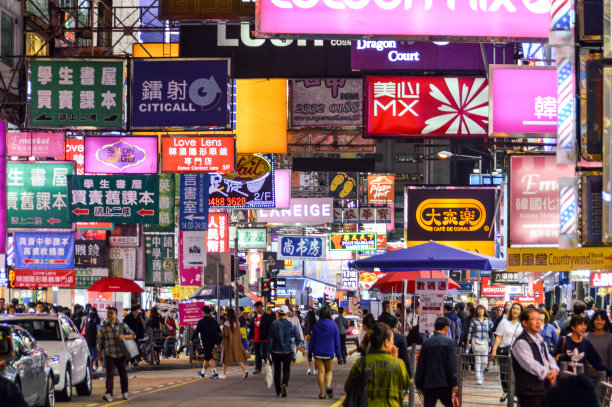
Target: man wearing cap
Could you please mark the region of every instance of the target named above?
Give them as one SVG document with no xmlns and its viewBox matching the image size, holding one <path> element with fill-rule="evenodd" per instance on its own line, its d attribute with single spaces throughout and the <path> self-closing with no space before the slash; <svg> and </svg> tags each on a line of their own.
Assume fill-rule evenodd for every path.
<svg viewBox="0 0 612 407">
<path fill-rule="evenodd" d="M 219 377 L 216 368 L 213 352 L 215 346 L 220 344 L 222 339 L 220 327 L 218 323 L 211 315 L 211 308 L 208 306 L 203 306 L 202 309 L 203 318 L 198 321 L 196 328 L 191 338 L 191 344 L 198 335 L 200 335 L 200 340 L 203 350 L 204 358 L 202 370 L 197 372 L 198 376 L 205 378 L 206 368 L 210 365 L 212 372 L 211 379 L 218 379 Z"/>
<path fill-rule="evenodd" d="M 267 350 L 271 354 L 274 370 L 274 381 L 277 397 L 287 397 L 287 388 L 290 376 L 291 361 L 295 359 L 294 346 L 300 345 L 301 341 L 296 326 L 287 319 L 289 308 L 287 305 L 282 305 L 278 311 L 279 319 L 272 324 L 268 335 Z M 281 378 L 281 368 L 282 370 L 282 381 Z"/>
<path fill-rule="evenodd" d="M 262 370 L 262 359 L 267 360 L 267 344 L 268 334 L 270 327 L 274 321 L 274 316 L 263 311 L 265 310 L 262 302 L 259 301 L 254 304 L 255 310 L 255 315 L 251 318 L 251 322 L 248 339 L 253 339 L 254 344 L 255 362 L 255 369 L 253 374 L 259 374 Z"/>
</svg>

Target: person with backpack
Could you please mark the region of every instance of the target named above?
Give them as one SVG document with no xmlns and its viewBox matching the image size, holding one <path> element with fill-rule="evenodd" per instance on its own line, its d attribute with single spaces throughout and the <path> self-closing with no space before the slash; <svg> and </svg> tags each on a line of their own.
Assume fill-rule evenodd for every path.
<svg viewBox="0 0 612 407">
<path fill-rule="evenodd" d="M 387 324 L 380 322 L 375 322 L 371 330 L 370 337 L 370 349 L 367 355 L 360 358 L 354 363 L 344 385 L 346 396 L 343 406 L 348 407 L 359 407 L 363 406 L 374 407 L 403 407 L 404 393 L 410 386 L 411 382 L 403 362 L 397 358 L 397 349 L 393 344 L 393 333 Z"/>
<path fill-rule="evenodd" d="M 454 311 L 452 305 L 446 303 L 444 306 L 446 312 L 444 315 L 449 321 L 450 326 L 448 333 L 448 337 L 454 340 L 456 344 L 460 344 L 462 328 L 461 321 L 458 316 Z"/>
<path fill-rule="evenodd" d="M 205 378 L 206 370 L 209 365 L 212 371 L 211 379 L 218 379 L 219 377 L 216 368 L 213 352 L 215 346 L 220 344 L 222 339 L 220 326 L 216 320 L 211 315 L 211 308 L 208 306 L 203 306 L 202 311 L 203 317 L 198 322 L 190 342 L 192 344 L 194 340 L 199 334 L 200 341 L 203 351 L 204 360 L 202 369 L 196 373 L 202 378 Z"/>
</svg>

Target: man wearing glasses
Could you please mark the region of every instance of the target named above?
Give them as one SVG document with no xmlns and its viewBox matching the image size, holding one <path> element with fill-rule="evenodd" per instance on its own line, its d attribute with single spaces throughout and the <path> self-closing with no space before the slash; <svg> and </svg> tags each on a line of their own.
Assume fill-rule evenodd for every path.
<svg viewBox="0 0 612 407">
<path fill-rule="evenodd" d="M 550 354 L 544 340 L 538 333 L 542 327 L 539 311 L 534 308 L 528 308 L 519 315 L 524 330 L 514 343 L 512 347 L 512 360 L 515 379 L 515 390 L 521 407 L 544 407 L 547 389 L 554 385 L 558 375 L 559 369 L 554 359 Z"/>
</svg>

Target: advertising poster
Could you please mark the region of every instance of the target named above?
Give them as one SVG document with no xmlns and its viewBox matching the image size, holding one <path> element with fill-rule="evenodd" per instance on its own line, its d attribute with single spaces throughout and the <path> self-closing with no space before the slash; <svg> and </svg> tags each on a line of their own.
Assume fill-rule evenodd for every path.
<svg viewBox="0 0 612 407">
<path fill-rule="evenodd" d="M 363 98 L 363 83 L 361 79 L 351 79 L 330 78 L 326 79 L 296 79 L 290 81 L 291 103 L 291 127 L 297 127 L 358 126 L 362 126 Z"/>
<path fill-rule="evenodd" d="M 45 287 L 74 288 L 75 286 L 75 270 L 42 270 L 16 269 L 14 271 L 15 278 L 13 282 L 13 287 L 20 288 Z"/>
<path fill-rule="evenodd" d="M 196 326 L 198 321 L 202 318 L 202 308 L 205 302 L 190 302 L 186 303 L 178 303 L 179 320 L 180 326 Z"/>
<path fill-rule="evenodd" d="M 179 230 L 188 231 L 206 231 L 208 227 L 209 199 L 210 177 L 208 174 L 180 174 L 180 203 Z"/>
<path fill-rule="evenodd" d="M 199 270 L 206 265 L 206 233 L 199 231 L 182 231 L 180 243 L 182 252 L 182 261 L 184 267 L 189 268 L 198 267 Z M 193 285 L 190 283 L 184 283 L 182 280 L 180 283 L 184 285 Z"/>
<path fill-rule="evenodd" d="M 176 196 L 175 185 L 175 174 L 159 174 L 159 212 L 158 223 L 148 224 L 144 224 L 144 230 L 148 232 L 158 232 L 166 231 L 170 232 L 175 230 L 175 200 Z"/>
<path fill-rule="evenodd" d="M 229 128 L 230 106 L 228 99 L 229 59 L 183 60 L 156 59 L 133 60 L 132 65 L 132 127 L 139 128 L 167 127 L 220 129 Z"/>
<path fill-rule="evenodd" d="M 486 78 L 462 77 L 387 77 L 366 77 L 366 137 L 403 137 L 407 136 L 420 137 L 484 137 L 488 131 L 488 122 L 489 88 Z"/>
<path fill-rule="evenodd" d="M 7 146 L 7 155 L 12 156 L 49 158 L 64 158 L 64 133 L 44 133 L 22 132 L 7 132 L 6 140 Z"/>
<path fill-rule="evenodd" d="M 68 204 L 69 200 L 67 177 L 73 173 L 73 164 L 66 162 L 8 162 L 7 166 L 6 183 L 6 192 L 7 224 L 8 228 L 51 228 L 72 229 L 72 224 L 70 220 Z"/>
<path fill-rule="evenodd" d="M 558 245 L 560 225 L 559 192 L 559 177 L 571 177 L 575 175 L 574 165 L 558 165 L 554 155 L 540 156 L 510 156 L 509 239 L 509 245 Z"/>
<path fill-rule="evenodd" d="M 347 250 L 354 251 L 375 250 L 377 247 L 377 238 L 376 233 L 329 233 L 330 246 L 330 250 Z"/>
<path fill-rule="evenodd" d="M 24 269 L 72 269 L 75 267 L 74 260 L 74 252 L 75 246 L 74 233 L 70 232 L 15 232 L 14 236 L 15 240 L 15 268 Z"/>
<path fill-rule="evenodd" d="M 343 261 L 341 279 L 341 291 L 357 291 L 359 288 L 359 270 L 354 270 L 348 267 L 348 262 Z"/>
<path fill-rule="evenodd" d="M 229 217 L 227 213 L 220 213 L 216 212 L 214 213 L 209 213 L 208 221 L 207 242 L 207 253 L 224 253 L 229 251 Z"/>
<path fill-rule="evenodd" d="M 145 272 L 145 286 L 171 285 L 175 285 L 176 265 L 174 251 L 174 234 L 145 234 L 145 261 L 146 265 Z"/>
<path fill-rule="evenodd" d="M 75 269 L 75 288 L 82 289 L 86 289 L 88 288 L 97 281 L 103 278 L 107 278 L 109 276 L 109 272 L 107 268 L 87 268 L 83 269 Z"/>
<path fill-rule="evenodd" d="M 202 286 L 202 266 L 194 267 L 187 266 L 184 262 L 183 255 L 186 249 L 183 237 L 185 233 L 195 234 L 198 233 L 202 235 L 206 238 L 206 232 L 187 232 L 179 231 L 179 244 L 180 248 L 178 253 L 179 259 L 178 258 L 179 266 L 179 277 L 178 284 L 182 286 Z M 206 245 L 204 248 L 202 257 L 206 260 Z M 207 244 L 206 240 L 205 244 Z"/>
<path fill-rule="evenodd" d="M 415 281 L 415 294 L 419 296 L 420 313 L 419 318 L 419 331 L 422 333 L 428 332 L 433 334 L 435 321 L 439 317 L 444 317 L 444 299 L 448 292 L 448 281 L 445 279 L 433 279 L 417 278 Z"/>
<path fill-rule="evenodd" d="M 95 137 L 85 137 L 84 144 L 84 158 L 85 172 L 91 174 L 101 173 L 102 174 L 157 174 L 157 158 L 158 152 L 157 137 L 136 137 L 132 136 L 128 137 Z"/>
<path fill-rule="evenodd" d="M 234 137 L 226 135 L 210 136 L 188 137 L 181 136 L 171 137 L 162 137 L 162 147 L 161 151 L 162 159 L 162 170 L 165 172 L 207 172 L 230 173 L 235 170 L 235 149 L 236 142 Z"/>
<path fill-rule="evenodd" d="M 325 241 L 324 237 L 289 236 L 280 236 L 278 242 L 278 259 L 283 260 L 315 260 L 326 261 Z"/>
<path fill-rule="evenodd" d="M 76 166 L 76 175 L 84 175 L 84 141 L 83 137 L 67 137 L 65 140 L 65 160 L 74 162 Z"/>
<path fill-rule="evenodd" d="M 120 128 L 124 127 L 124 92 L 125 64 L 124 60 L 102 59 L 50 59 L 38 58 L 30 61 L 31 101 L 29 112 L 29 124 L 33 127 L 72 127 Z"/>
<path fill-rule="evenodd" d="M 110 247 L 108 259 L 109 277 L 116 277 L 125 278 L 133 280 L 136 280 L 137 272 L 137 248 L 131 247 Z"/>
<path fill-rule="evenodd" d="M 368 177 L 368 202 L 370 205 L 377 204 L 394 204 L 394 196 L 395 174 L 370 174 Z"/>
<path fill-rule="evenodd" d="M 106 240 L 75 240 L 74 259 L 75 267 L 82 268 L 102 268 L 106 267 Z"/>
<path fill-rule="evenodd" d="M 357 172 L 330 172 L 328 180 L 329 190 L 329 196 L 338 199 L 356 199 L 357 194 L 359 175 Z"/>
</svg>

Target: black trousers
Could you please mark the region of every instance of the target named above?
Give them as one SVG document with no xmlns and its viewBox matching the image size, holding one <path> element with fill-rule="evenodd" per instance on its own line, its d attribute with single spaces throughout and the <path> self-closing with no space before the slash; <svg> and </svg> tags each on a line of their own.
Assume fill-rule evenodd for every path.
<svg viewBox="0 0 612 407">
<path fill-rule="evenodd" d="M 254 342 L 255 364 L 255 370 L 260 371 L 262 371 L 262 360 L 266 358 L 265 357 L 267 353 L 267 342 Z"/>
<path fill-rule="evenodd" d="M 424 402 L 424 407 L 435 407 L 437 400 L 439 400 L 446 407 L 453 407 L 452 402 L 452 387 L 442 387 L 438 388 L 431 388 L 423 390 Z"/>
<path fill-rule="evenodd" d="M 535 396 L 532 395 L 528 396 L 517 396 L 519 402 L 519 406 L 522 407 L 544 407 L 546 404 L 544 395 L 539 396 Z"/>
<path fill-rule="evenodd" d="M 128 392 L 128 377 L 126 367 L 126 362 L 124 357 L 117 358 L 113 358 L 107 355 L 106 356 L 106 393 L 113 395 L 114 373 L 116 367 L 119 374 L 120 379 L 121 391 L 123 393 Z"/>
<path fill-rule="evenodd" d="M 285 384 L 287 386 L 290 378 L 291 360 L 291 353 L 272 353 L 273 368 L 274 378 L 274 383 L 277 395 L 281 393 L 281 384 Z M 282 381 L 281 378 L 281 368 L 282 370 Z"/>
<path fill-rule="evenodd" d="M 341 352 L 343 361 L 346 361 L 347 354 L 346 343 L 346 334 L 340 334 L 340 340 Z"/>
</svg>

